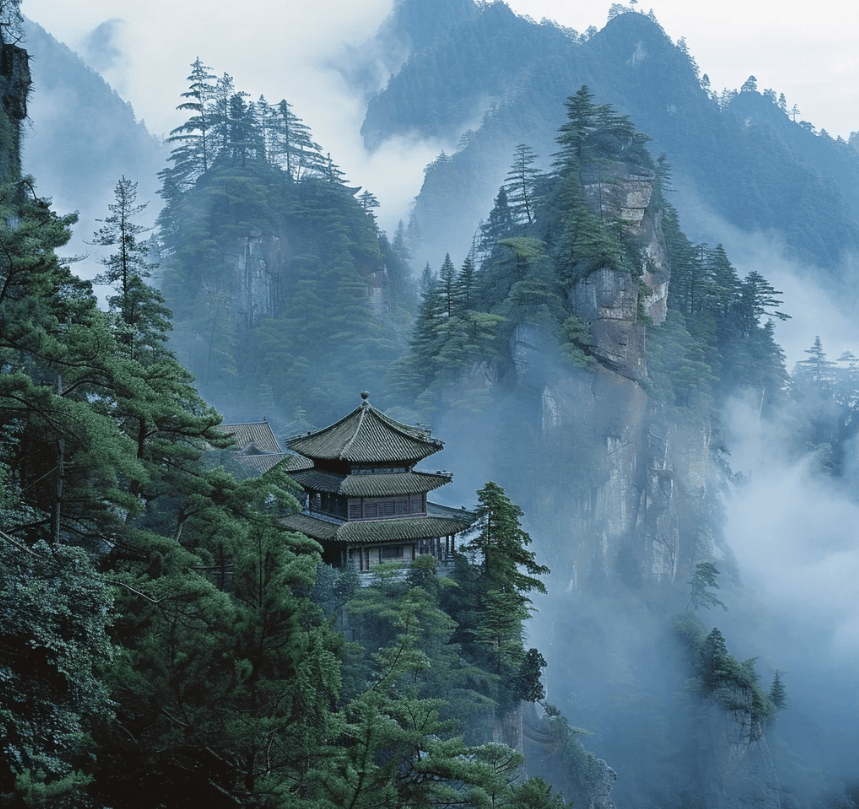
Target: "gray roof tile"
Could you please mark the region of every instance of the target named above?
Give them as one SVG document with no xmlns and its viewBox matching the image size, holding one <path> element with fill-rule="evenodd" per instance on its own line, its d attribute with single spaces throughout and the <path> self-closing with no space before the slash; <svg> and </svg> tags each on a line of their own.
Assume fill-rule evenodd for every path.
<svg viewBox="0 0 859 809">
<path fill-rule="evenodd" d="M 218 429 L 227 434 L 233 436 L 238 450 L 244 452 L 254 449 L 261 453 L 281 453 L 282 451 L 268 421 L 254 423 L 236 424 L 222 424 Z"/>
<path fill-rule="evenodd" d="M 351 497 L 374 497 L 399 496 L 430 492 L 450 482 L 450 476 L 418 472 L 375 474 L 343 476 L 312 470 L 296 472 L 293 477 L 301 486 L 314 491 L 334 493 Z"/>
<path fill-rule="evenodd" d="M 290 448 L 308 457 L 316 459 L 341 460 L 361 464 L 393 462 L 415 462 L 431 455 L 443 448 L 443 442 L 431 438 L 427 432 L 398 422 L 390 418 L 365 401 L 361 405 L 335 424 L 314 433 L 293 438 L 287 442 Z"/>
<path fill-rule="evenodd" d="M 339 525 L 302 514 L 289 516 L 283 520 L 283 524 L 292 530 L 299 531 L 316 540 L 352 544 L 373 544 L 441 537 L 460 533 L 468 529 L 471 523 L 466 519 L 454 519 L 438 517 L 420 517 L 400 519 L 356 521 L 343 523 Z"/>
</svg>

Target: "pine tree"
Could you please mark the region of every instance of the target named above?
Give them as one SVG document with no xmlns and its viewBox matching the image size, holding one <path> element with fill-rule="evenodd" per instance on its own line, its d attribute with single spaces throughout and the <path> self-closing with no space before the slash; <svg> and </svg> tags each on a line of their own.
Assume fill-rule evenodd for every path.
<svg viewBox="0 0 859 809">
<path fill-rule="evenodd" d="M 555 159 L 554 166 L 556 174 L 562 177 L 572 174 L 578 177 L 584 163 L 588 161 L 590 154 L 586 146 L 589 136 L 596 128 L 598 114 L 605 108 L 593 103 L 594 97 L 587 86 L 583 85 L 573 96 L 568 97 L 565 103 L 567 119 L 561 126 L 556 139 L 561 148 Z"/>
<path fill-rule="evenodd" d="M 146 260 L 151 248 L 138 237 L 150 230 L 136 220 L 145 211 L 147 203 L 136 205 L 137 184 L 123 177 L 117 183 L 114 190 L 114 203 L 107 206 L 111 214 L 102 221 L 102 227 L 94 233 L 92 244 L 104 247 L 117 247 L 117 251 L 100 260 L 107 270 L 95 278 L 95 283 L 112 285 L 117 294 L 108 298 L 111 311 L 118 313 L 124 326 L 122 341 L 128 345 L 131 357 L 143 346 L 155 350 L 158 343 L 163 342 L 168 328 L 169 313 L 160 294 L 148 287 L 144 281 L 158 265 Z"/>
<path fill-rule="evenodd" d="M 726 605 L 713 594 L 709 588 L 720 589 L 716 579 L 719 573 L 714 564 L 710 562 L 697 564 L 693 578 L 690 582 L 690 600 L 686 610 L 696 611 L 702 607 L 708 609 L 714 606 L 720 606 L 727 612 Z"/>
<path fill-rule="evenodd" d="M 514 235 L 514 220 L 509 204 L 506 190 L 502 187 L 499 191 L 492 210 L 487 221 L 480 229 L 479 249 L 483 255 L 489 255 L 500 240 Z"/>
<path fill-rule="evenodd" d="M 449 318 L 453 315 L 455 307 L 456 291 L 456 270 L 448 252 L 445 257 L 444 261 L 440 269 L 436 288 L 440 299 L 440 309 L 444 312 L 445 316 Z"/>
<path fill-rule="evenodd" d="M 271 142 L 269 150 L 273 164 L 281 166 L 293 180 L 298 181 L 308 172 L 319 173 L 323 172 L 325 161 L 321 147 L 312 140 L 310 128 L 295 114 L 291 105 L 286 100 L 282 100 L 271 111 L 269 130 L 271 134 Z"/>
<path fill-rule="evenodd" d="M 537 563 L 533 552 L 527 549 L 532 539 L 521 527 L 520 518 L 524 512 L 509 500 L 501 487 L 491 481 L 479 490 L 476 529 L 479 533 L 464 549 L 476 555 L 479 561 L 480 577 L 477 582 L 476 602 L 471 619 L 462 629 L 471 636 L 488 669 L 502 678 L 495 696 L 502 711 L 514 704 L 521 694 L 515 688 L 516 674 L 525 663 L 525 653 L 522 647 L 522 626 L 532 608 L 528 593 L 535 591 L 545 593 L 545 586 L 537 576 L 548 574 L 549 568 Z"/>
<path fill-rule="evenodd" d="M 525 144 L 517 144 L 515 152 L 513 165 L 508 173 L 504 186 L 507 193 L 508 204 L 514 221 L 530 226 L 535 221 L 535 187 L 538 183 L 539 171 L 532 166 L 537 156 L 530 147 Z"/>
<path fill-rule="evenodd" d="M 770 700 L 777 711 L 785 710 L 786 705 L 786 690 L 781 679 L 779 670 L 777 668 L 768 694 Z"/>
<path fill-rule="evenodd" d="M 456 280 L 454 288 L 454 296 L 457 312 L 461 314 L 470 310 L 476 303 L 477 283 L 476 268 L 471 255 L 468 255 L 464 261 Z"/>
<path fill-rule="evenodd" d="M 204 65 L 198 57 L 191 66 L 191 73 L 188 77 L 189 89 L 180 96 L 186 99 L 176 109 L 191 112 L 191 117 L 184 123 L 170 132 L 167 142 L 178 144 L 171 153 L 170 159 L 173 164 L 172 168 L 164 170 L 161 174 L 170 173 L 170 183 L 182 191 L 191 186 L 201 174 L 205 173 L 212 164 L 216 155 L 214 150 L 213 131 L 214 122 L 211 109 L 215 89 L 212 82 L 216 77 L 210 72 L 211 68 Z"/>
</svg>

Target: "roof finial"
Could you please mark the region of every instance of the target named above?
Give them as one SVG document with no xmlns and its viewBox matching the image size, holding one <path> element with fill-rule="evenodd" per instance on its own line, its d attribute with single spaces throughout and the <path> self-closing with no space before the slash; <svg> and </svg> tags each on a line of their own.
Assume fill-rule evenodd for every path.
<svg viewBox="0 0 859 809">
<path fill-rule="evenodd" d="M 369 406 L 369 392 L 367 391 L 362 391 L 361 394 L 362 402 L 362 406 Z"/>
</svg>

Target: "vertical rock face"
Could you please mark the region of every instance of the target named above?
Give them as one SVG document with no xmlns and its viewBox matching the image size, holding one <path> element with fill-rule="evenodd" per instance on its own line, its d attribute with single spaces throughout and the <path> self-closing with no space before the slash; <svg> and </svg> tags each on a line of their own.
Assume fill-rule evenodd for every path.
<svg viewBox="0 0 859 809">
<path fill-rule="evenodd" d="M 31 83 L 28 55 L 26 51 L 12 44 L 0 43 L 0 104 L 4 113 L 0 122 L 0 181 L 9 181 L 17 179 L 20 175 L 20 128 L 27 115 L 27 97 Z"/>
<path fill-rule="evenodd" d="M 596 366 L 590 370 L 564 368 L 551 361 L 550 339 L 531 324 L 520 324 L 513 332 L 511 350 L 520 385 L 540 390 L 542 434 L 547 451 L 573 443 L 581 469 L 570 470 L 577 483 L 572 491 L 562 491 L 551 482 L 538 496 L 546 498 L 540 512 L 562 522 L 545 533 L 563 537 L 562 545 L 552 549 L 555 570 L 564 570 L 575 587 L 583 576 L 594 580 L 619 573 L 635 580 L 673 578 L 688 569 L 701 547 L 684 547 L 681 528 L 684 512 L 698 508 L 707 486 L 709 434 L 705 426 L 683 429 L 665 424 L 646 393 L 647 369 L 646 339 L 648 323 L 659 325 L 665 320 L 669 274 L 660 213 L 652 203 L 655 174 L 649 169 L 618 163 L 587 168 L 582 176 L 587 200 L 594 211 L 605 217 L 619 217 L 641 245 L 642 266 L 634 272 L 603 267 L 576 281 L 567 294 L 572 310 L 590 329 Z M 551 504 L 573 498 L 577 503 L 560 517 Z"/>
<path fill-rule="evenodd" d="M 750 721 L 748 713 L 741 711 L 730 712 L 713 705 L 704 721 L 705 739 L 707 743 L 701 764 L 699 782 L 691 787 L 702 796 L 702 804 L 710 809 L 745 809 L 750 806 L 759 809 L 781 809 L 780 785 L 767 742 L 759 725 Z"/>
<path fill-rule="evenodd" d="M 534 706 L 530 704 L 524 712 L 522 740 L 527 762 L 527 776 L 538 776 L 546 780 L 569 801 L 580 809 L 615 809 L 610 796 L 618 775 L 605 761 L 586 751 L 579 741 L 570 735 L 570 729 L 564 722 L 544 715 L 538 717 Z"/>
<path fill-rule="evenodd" d="M 592 368 L 572 368 L 554 360 L 552 337 L 531 324 L 519 324 L 512 334 L 511 350 L 520 386 L 540 392 L 541 456 L 549 474 L 536 488 L 538 501 L 529 512 L 537 523 L 535 534 L 554 538 L 552 548 L 542 548 L 555 575 L 565 576 L 567 589 L 599 590 L 603 582 L 620 580 L 633 587 L 647 581 L 687 579 L 694 565 L 709 558 L 712 550 L 703 512 L 712 472 L 709 423 L 669 420 L 647 394 L 647 329 L 665 320 L 669 275 L 660 217 L 652 202 L 653 173 L 618 164 L 585 173 L 587 199 L 596 212 L 623 219 L 640 242 L 641 272 L 620 272 L 606 266 L 580 279 L 566 292 L 573 311 L 590 328 L 596 362 Z M 697 758 L 694 782 L 688 785 L 690 801 L 708 809 L 778 809 L 780 802 L 777 775 L 760 727 L 743 708 L 731 711 L 714 704 L 703 710 L 691 742 Z M 604 762 L 575 767 L 575 775 L 552 764 L 553 744 L 551 721 L 525 721 L 525 744 L 541 774 L 589 809 L 608 807 L 612 772 Z"/>
<path fill-rule="evenodd" d="M 647 377 L 645 346 L 645 326 L 638 324 L 639 284 L 630 273 L 604 268 L 590 274 L 576 283 L 568 294 L 573 310 L 580 320 L 589 324 L 593 343 L 593 354 L 603 365 L 630 379 L 641 380 Z"/>
<path fill-rule="evenodd" d="M 234 324 L 239 331 L 253 328 L 263 319 L 276 316 L 288 305 L 294 281 L 291 263 L 295 256 L 288 234 L 282 230 L 278 233 L 264 233 L 256 228 L 250 228 L 245 236 L 236 237 L 224 252 L 224 264 L 227 270 L 218 291 L 227 297 Z M 354 293 L 379 318 L 390 310 L 390 283 L 384 263 L 375 259 L 357 267 L 362 284 Z"/>
<path fill-rule="evenodd" d="M 288 242 L 276 236 L 263 237 L 261 231 L 253 228 L 245 238 L 236 238 L 233 250 L 226 253 L 225 261 L 232 271 L 232 280 L 230 296 L 231 310 L 239 328 L 251 328 L 264 318 L 276 315 L 282 267 L 288 253 Z"/>
</svg>

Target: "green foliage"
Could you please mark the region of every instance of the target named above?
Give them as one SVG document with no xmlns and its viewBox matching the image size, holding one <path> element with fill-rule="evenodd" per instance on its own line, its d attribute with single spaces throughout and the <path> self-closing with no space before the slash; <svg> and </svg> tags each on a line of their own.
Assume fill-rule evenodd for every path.
<svg viewBox="0 0 859 809">
<path fill-rule="evenodd" d="M 500 743 L 467 744 L 457 733 L 468 728 L 471 736 L 489 732 L 485 715 L 490 714 L 493 703 L 479 692 L 497 679 L 467 661 L 453 636 L 457 623 L 439 609 L 440 599 L 461 589 L 449 579 L 435 577 L 433 557 L 427 556 L 417 558 L 405 579 L 396 565 L 380 565 L 371 584 L 356 591 L 348 606 L 349 621 L 357 640 L 347 658 L 344 701 L 337 715 L 341 723 L 329 749 L 308 777 L 306 797 L 323 806 L 412 806 L 461 805 L 475 807 L 519 807 L 523 809 L 560 809 L 568 805 L 539 778 L 522 780 L 523 755 Z M 540 669 L 541 656 L 533 649 L 526 660 Z"/>
<path fill-rule="evenodd" d="M 595 360 L 589 353 L 592 342 L 589 331 L 579 318 L 571 314 L 563 323 L 563 335 L 567 341 L 561 344 L 561 353 L 564 359 L 576 367 L 587 368 L 594 364 Z"/>
<path fill-rule="evenodd" d="M 259 392 L 266 384 L 274 393 L 276 412 L 266 412 L 275 423 L 286 422 L 297 405 L 308 407 L 322 420 L 333 419 L 359 388 L 383 389 L 389 368 L 403 350 L 409 298 L 408 269 L 375 225 L 373 193 L 347 187 L 337 166 L 312 139 L 310 131 L 285 100 L 271 106 L 264 98 L 251 103 L 227 75 L 213 83 L 210 69 L 194 63 L 188 102 L 180 106 L 192 115 L 172 136 L 178 145 L 161 177 L 165 205 L 158 220 L 164 296 L 175 314 L 175 342 L 182 350 L 184 362 L 199 380 L 204 395 L 224 405 L 239 399 L 264 407 Z"/>
<path fill-rule="evenodd" d="M 532 610 L 529 593 L 535 590 L 545 594 L 545 586 L 537 576 L 548 574 L 548 568 L 537 563 L 533 552 L 527 549 L 532 540 L 520 525 L 521 509 L 509 500 L 501 487 L 490 481 L 479 492 L 478 519 L 475 527 L 478 534 L 463 550 L 475 559 L 476 564 L 469 564 L 463 556 L 450 576 L 460 586 L 444 595 L 441 605 L 458 623 L 454 639 L 462 643 L 466 657 L 498 678 L 488 693 L 504 712 L 524 699 L 532 700 L 543 698 L 540 670 L 545 662 L 536 648 L 526 652 L 522 647 L 523 624 Z"/>
<path fill-rule="evenodd" d="M 686 321 L 681 311 L 669 309 L 663 324 L 649 328 L 647 345 L 648 373 L 655 398 L 680 411 L 706 418 L 712 405 L 712 387 L 717 381 L 712 368 L 706 360 L 706 345 L 700 340 L 694 338 L 686 328 Z"/>
<path fill-rule="evenodd" d="M 473 262 L 467 258 L 458 274 L 448 255 L 437 279 L 426 266 L 421 281 L 421 301 L 410 342 L 410 351 L 396 366 L 397 387 L 405 396 L 413 398 L 424 412 L 431 413 L 438 409 L 443 398 L 462 407 L 479 407 L 479 403 L 470 403 L 468 387 L 461 391 L 456 390 L 465 372 L 473 365 L 482 361 L 500 359 L 499 332 L 506 319 L 502 316 L 481 311 L 477 306 L 478 295 Z"/>
<path fill-rule="evenodd" d="M 741 662 L 729 654 L 725 638 L 717 627 L 706 634 L 698 619 L 688 613 L 675 621 L 675 630 L 684 646 L 695 672 L 695 678 L 690 683 L 690 687 L 704 699 L 710 699 L 734 714 L 747 714 L 751 723 L 750 738 L 755 739 L 761 732 L 761 725 L 774 720 L 778 707 L 758 685 L 759 678 L 755 669 L 755 658 Z"/>
<path fill-rule="evenodd" d="M 784 710 L 787 704 L 786 694 L 786 690 L 781 678 L 779 670 L 776 669 L 773 680 L 768 693 L 769 700 L 777 711 Z"/>
<path fill-rule="evenodd" d="M 0 732 L 4 740 L 1 757 L 0 795 L 4 803 L 11 802 L 15 792 L 26 806 L 81 806 L 85 789 L 92 778 L 92 742 L 88 735 L 97 722 L 112 720 L 114 706 L 103 680 L 116 651 L 109 635 L 113 600 L 106 584 L 97 574 L 87 554 L 78 548 L 50 547 L 42 541 L 30 547 L 0 531 L 0 648 L 3 660 L 0 672 Z"/>
<path fill-rule="evenodd" d="M 655 327 L 649 332 L 654 350 L 655 394 L 669 404 L 680 405 L 698 414 L 708 407 L 710 394 L 716 403 L 738 390 L 750 390 L 757 394 L 763 407 L 778 402 L 787 383 L 783 352 L 776 343 L 771 321 L 761 322 L 762 318 L 771 316 L 785 320 L 788 316 L 778 310 L 780 294 L 755 270 L 741 281 L 722 246 L 692 245 L 680 230 L 676 211 L 666 202 L 663 224 L 671 269 L 669 309 L 679 312 L 684 318 L 668 315 L 665 326 Z M 677 369 L 667 360 L 672 351 L 683 357 Z"/>
<path fill-rule="evenodd" d="M 537 157 L 531 148 L 526 144 L 518 144 L 515 151 L 514 162 L 507 176 L 505 186 L 512 219 L 519 224 L 532 225 L 536 217 L 535 201 L 536 193 L 536 188 L 540 180 L 540 173 L 533 165 Z"/>
<path fill-rule="evenodd" d="M 720 606 L 727 611 L 725 604 L 713 593 L 707 588 L 720 589 L 716 579 L 719 573 L 714 564 L 710 562 L 697 564 L 693 577 L 690 583 L 690 600 L 686 610 L 695 612 L 702 607 L 708 609 L 715 606 Z"/>
</svg>

